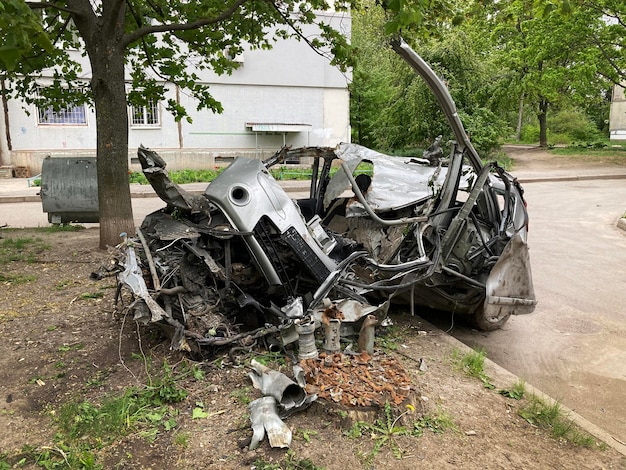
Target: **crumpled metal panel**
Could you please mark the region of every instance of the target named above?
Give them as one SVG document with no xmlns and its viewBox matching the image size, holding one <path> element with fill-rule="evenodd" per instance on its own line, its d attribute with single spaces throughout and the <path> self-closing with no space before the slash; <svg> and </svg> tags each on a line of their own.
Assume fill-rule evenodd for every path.
<svg viewBox="0 0 626 470">
<path fill-rule="evenodd" d="M 530 265 L 529 249 L 521 234 L 517 233 L 511 239 L 504 249 L 497 262 L 491 271 L 486 284 L 486 297 L 484 305 L 485 317 L 489 319 L 496 319 L 513 314 L 527 314 L 533 312 L 537 303 L 535 296 Z"/>
<path fill-rule="evenodd" d="M 389 156 L 356 144 L 340 144 L 335 153 L 354 171 L 362 161 L 370 161 L 374 166 L 372 183 L 365 195 L 367 201 L 374 211 L 381 212 L 398 209 L 422 202 L 434 196 L 441 188 L 444 182 L 448 167 L 443 167 L 437 173 L 437 167 L 429 166 L 426 160 L 413 158 Z M 328 207 L 332 200 L 339 196 L 351 186 L 344 172 L 339 171 L 330 182 L 324 200 L 324 206 Z M 460 189 L 467 188 L 469 176 L 463 175 Z"/>
</svg>

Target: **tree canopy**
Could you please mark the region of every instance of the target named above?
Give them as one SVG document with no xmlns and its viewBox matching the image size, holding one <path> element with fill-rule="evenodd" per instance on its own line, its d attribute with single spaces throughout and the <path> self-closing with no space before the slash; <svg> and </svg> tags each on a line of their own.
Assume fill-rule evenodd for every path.
<svg viewBox="0 0 626 470">
<path fill-rule="evenodd" d="M 404 29 L 403 35 L 446 82 L 476 148 L 485 156 L 520 123 L 525 122 L 523 111 L 531 111 L 538 124 L 540 145 L 547 145 L 548 111 L 579 108 L 591 114 L 595 122 L 602 123 L 603 109 L 608 109 L 607 92 L 613 84 L 624 81 L 624 3 L 610 0 L 536 2 L 532 0 L 483 0 L 457 4 L 454 12 L 439 18 L 436 26 L 428 29 L 428 36 Z M 353 40 L 358 53 L 351 90 L 353 99 L 351 113 L 355 140 L 382 150 L 423 146 L 443 132 L 443 121 L 433 111 L 436 106 L 417 79 L 382 48 L 384 20 L 371 8 L 353 15 Z"/>
</svg>

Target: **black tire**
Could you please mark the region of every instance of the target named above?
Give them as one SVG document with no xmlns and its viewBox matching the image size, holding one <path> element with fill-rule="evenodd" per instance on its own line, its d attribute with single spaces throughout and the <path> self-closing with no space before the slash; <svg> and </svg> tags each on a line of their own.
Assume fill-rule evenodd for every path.
<svg viewBox="0 0 626 470">
<path fill-rule="evenodd" d="M 495 318 L 486 316 L 484 310 L 483 305 L 482 305 L 474 312 L 472 320 L 474 325 L 479 329 L 483 331 L 494 331 L 499 329 L 507 322 L 511 315 L 508 313 L 499 316 Z"/>
</svg>

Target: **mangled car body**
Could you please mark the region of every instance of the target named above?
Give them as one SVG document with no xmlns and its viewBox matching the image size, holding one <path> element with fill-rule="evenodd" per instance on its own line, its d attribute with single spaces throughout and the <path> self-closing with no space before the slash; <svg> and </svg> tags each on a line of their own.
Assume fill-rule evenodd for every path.
<svg viewBox="0 0 626 470">
<path fill-rule="evenodd" d="M 483 165 L 461 125 L 450 95 L 428 66 L 401 40 L 392 46 L 423 76 L 441 103 L 456 138 L 445 156 L 438 139 L 421 158 L 390 157 L 358 145 L 342 144 L 335 148 L 283 148 L 267 161 L 239 157 L 209 185 L 203 195 L 190 194 L 169 180 L 164 161 L 154 152 L 143 147 L 137 152 L 145 175 L 167 206 L 145 217 L 136 237 L 119 245 L 119 285 L 132 291 L 133 301 L 125 307 L 139 320 L 163 324 L 171 331 L 172 347 L 197 351 L 237 342 L 249 344 L 257 338 L 278 338 L 284 345 L 300 337 L 293 326 L 330 324 L 330 319 L 358 328 L 368 319 L 383 320 L 391 302 L 402 302 L 470 316 L 481 329 L 490 330 L 501 327 L 512 314 L 533 312 L 535 302 L 526 237 L 528 219 L 522 189 L 516 180 L 496 164 Z M 268 168 L 294 158 L 312 162 L 312 179 L 308 198 L 292 200 L 270 173 Z"/>
</svg>

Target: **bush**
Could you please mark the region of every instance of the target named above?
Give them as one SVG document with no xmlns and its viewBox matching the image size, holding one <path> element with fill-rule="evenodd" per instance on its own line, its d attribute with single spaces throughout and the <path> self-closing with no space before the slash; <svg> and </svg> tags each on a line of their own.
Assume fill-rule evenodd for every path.
<svg viewBox="0 0 626 470">
<path fill-rule="evenodd" d="M 555 134 L 567 136 L 569 139 L 565 142 L 557 142 L 560 143 L 568 143 L 572 141 L 593 141 L 599 137 L 599 132 L 589 117 L 582 112 L 572 109 L 559 111 L 551 116 L 548 114 L 548 122 L 549 138 L 551 142 L 555 142 Z"/>
<path fill-rule="evenodd" d="M 520 138 L 521 142 L 526 143 L 535 143 L 539 141 L 539 133 L 540 135 L 539 125 L 527 124 L 522 127 L 521 137 Z"/>
<path fill-rule="evenodd" d="M 500 139 L 507 135 L 510 131 L 506 124 L 492 112 L 485 108 L 474 108 L 471 114 L 467 114 L 459 112 L 467 132 L 473 145 L 481 156 L 486 156 L 490 154 L 495 150 L 499 148 L 500 143 Z"/>
</svg>

